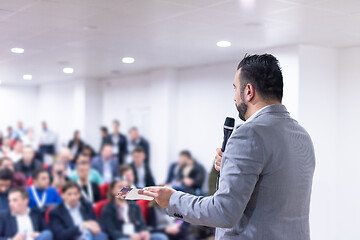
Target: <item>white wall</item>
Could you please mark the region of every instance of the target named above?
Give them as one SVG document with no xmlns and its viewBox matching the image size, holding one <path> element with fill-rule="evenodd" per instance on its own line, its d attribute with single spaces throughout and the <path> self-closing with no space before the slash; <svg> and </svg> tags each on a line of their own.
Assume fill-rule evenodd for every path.
<svg viewBox="0 0 360 240">
<path fill-rule="evenodd" d="M 0 115 L 1 113 L 0 122 L 0 129 L 6 136 L 6 127 L 11 126 L 16 130 L 18 121 L 23 121 L 24 126 L 25 128 L 32 127 L 39 123 L 37 122 L 38 104 L 38 100 L 37 96 L 38 92 L 38 88 L 36 87 L 1 86 L 0 87 Z"/>
<path fill-rule="evenodd" d="M 359 139 L 360 133 L 360 110 L 359 106 L 360 100 L 360 62 L 359 58 L 360 54 L 360 47 L 354 48 L 344 49 L 340 51 L 338 63 L 339 73 L 337 88 L 338 96 L 335 107 L 337 108 L 335 119 L 337 119 L 337 126 L 331 126 L 331 129 L 338 129 L 337 139 L 336 140 L 337 158 L 336 175 L 332 177 L 336 179 L 337 197 L 337 203 L 336 207 L 332 206 L 329 210 L 337 209 L 337 239 L 347 239 L 351 240 L 360 239 L 360 221 L 359 217 L 360 213 L 360 206 L 359 202 L 360 196 L 360 154 L 359 147 L 360 143 Z"/>
</svg>

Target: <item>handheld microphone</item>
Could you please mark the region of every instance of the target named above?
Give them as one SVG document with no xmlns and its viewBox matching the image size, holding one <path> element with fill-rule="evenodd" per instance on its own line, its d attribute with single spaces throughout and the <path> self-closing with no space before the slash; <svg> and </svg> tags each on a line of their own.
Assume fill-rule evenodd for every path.
<svg viewBox="0 0 360 240">
<path fill-rule="evenodd" d="M 227 117 L 224 124 L 224 134 L 222 148 L 221 147 L 222 152 L 224 152 L 226 147 L 227 142 L 231 135 L 234 129 L 235 123 L 235 119 L 230 117 Z M 220 171 L 219 171 L 217 179 L 216 189 L 218 189 L 219 185 Z"/>
</svg>

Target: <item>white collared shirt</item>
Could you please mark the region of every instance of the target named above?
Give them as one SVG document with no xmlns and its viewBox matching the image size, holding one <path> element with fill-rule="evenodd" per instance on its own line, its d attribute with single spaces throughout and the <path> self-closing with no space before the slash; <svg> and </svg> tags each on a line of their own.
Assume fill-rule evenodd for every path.
<svg viewBox="0 0 360 240">
<path fill-rule="evenodd" d="M 30 209 L 28 207 L 24 215 L 14 215 L 16 219 L 18 229 L 18 233 L 22 233 L 26 235 L 27 237 L 26 239 L 28 240 L 30 236 L 30 234 L 34 232 L 33 226 L 31 220 L 29 213 L 30 213 Z"/>
<path fill-rule="evenodd" d="M 80 212 L 80 205 L 81 207 L 80 201 L 76 207 L 72 207 L 65 203 L 65 205 L 75 225 L 80 227 L 83 221 L 83 219 Z"/>
<path fill-rule="evenodd" d="M 138 183 L 137 184 L 138 188 L 142 188 L 146 187 L 145 170 L 145 168 L 144 163 L 141 167 L 137 167 L 135 164 L 136 167 Z"/>
<path fill-rule="evenodd" d="M 260 109 L 250 116 L 244 123 L 245 124 L 252 121 L 258 114 L 258 113 L 267 108 L 272 105 L 267 105 L 269 106 L 266 106 Z"/>
<path fill-rule="evenodd" d="M 113 177 L 112 177 L 111 160 L 110 158 L 108 161 L 103 160 L 103 179 L 104 183 L 108 183 L 112 181 Z"/>
</svg>

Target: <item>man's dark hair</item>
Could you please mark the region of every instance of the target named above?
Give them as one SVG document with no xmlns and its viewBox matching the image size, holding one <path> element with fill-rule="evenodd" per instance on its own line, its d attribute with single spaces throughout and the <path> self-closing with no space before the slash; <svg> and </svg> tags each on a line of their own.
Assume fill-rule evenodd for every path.
<svg viewBox="0 0 360 240">
<path fill-rule="evenodd" d="M 141 146 L 136 146 L 133 151 L 132 153 L 145 153 L 145 151 L 143 147 Z"/>
<path fill-rule="evenodd" d="M 67 181 L 63 187 L 61 188 L 61 192 L 64 193 L 68 190 L 72 188 L 76 188 L 79 192 L 79 193 L 81 192 L 81 188 L 80 187 L 76 182 L 72 181 Z"/>
<path fill-rule="evenodd" d="M 5 169 L 0 169 L 0 180 L 8 180 L 12 181 L 13 179 L 13 172 L 7 168 L 3 168 Z"/>
<path fill-rule="evenodd" d="M 102 131 L 106 133 L 107 134 L 108 134 L 108 130 L 107 127 L 103 126 L 99 129 Z"/>
<path fill-rule="evenodd" d="M 245 88 L 246 84 L 251 83 L 255 89 L 265 100 L 274 99 L 281 101 L 283 96 L 283 78 L 280 66 L 278 61 L 273 55 L 269 54 L 264 54 L 262 55 L 246 55 L 239 64 L 237 69 L 239 70 L 241 68 L 240 76 L 241 82 L 241 92 L 243 92 Z"/>
<path fill-rule="evenodd" d="M 48 170 L 44 169 L 38 169 L 40 170 L 35 170 L 32 175 L 32 178 L 35 180 L 38 178 L 41 173 L 45 173 L 49 174 Z"/>
<path fill-rule="evenodd" d="M 16 188 L 11 188 L 9 192 L 9 195 L 13 193 L 15 193 L 19 192 L 21 195 L 23 199 L 29 199 L 29 195 L 27 190 L 23 187 L 14 187 Z"/>
<path fill-rule="evenodd" d="M 124 165 L 120 165 L 118 169 L 119 175 L 121 177 L 123 177 L 124 173 L 129 170 L 132 170 L 132 167 L 126 164 L 122 164 Z"/>
<path fill-rule="evenodd" d="M 23 142 L 20 138 L 16 138 L 14 142 L 14 143 L 21 142 L 22 143 Z"/>
<path fill-rule="evenodd" d="M 190 151 L 186 150 L 182 150 L 179 155 L 181 156 L 185 156 L 191 159 L 192 159 L 192 155 L 191 155 Z"/>
<path fill-rule="evenodd" d="M 121 125 L 120 124 L 119 120 L 115 119 L 114 118 L 113 123 L 116 123 L 117 125 Z"/>
</svg>

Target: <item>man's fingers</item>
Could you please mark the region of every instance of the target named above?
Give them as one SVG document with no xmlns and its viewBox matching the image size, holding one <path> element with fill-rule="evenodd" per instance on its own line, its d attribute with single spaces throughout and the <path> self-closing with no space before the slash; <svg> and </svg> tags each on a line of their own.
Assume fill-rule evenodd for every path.
<svg viewBox="0 0 360 240">
<path fill-rule="evenodd" d="M 218 155 L 222 157 L 223 152 L 222 151 L 220 148 L 217 148 L 216 151 Z"/>
<path fill-rule="evenodd" d="M 156 193 L 146 190 L 140 190 L 139 193 L 140 194 L 155 198 L 159 197 L 158 196 L 158 193 Z"/>
</svg>

